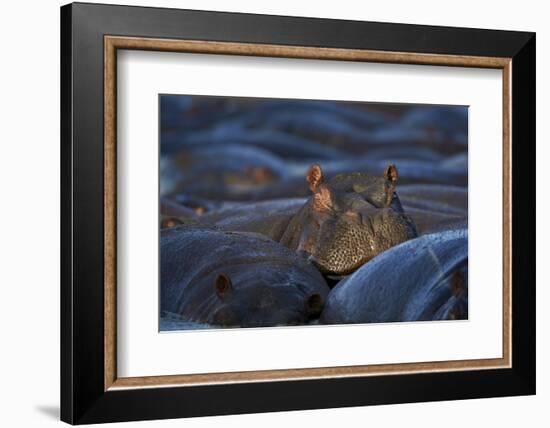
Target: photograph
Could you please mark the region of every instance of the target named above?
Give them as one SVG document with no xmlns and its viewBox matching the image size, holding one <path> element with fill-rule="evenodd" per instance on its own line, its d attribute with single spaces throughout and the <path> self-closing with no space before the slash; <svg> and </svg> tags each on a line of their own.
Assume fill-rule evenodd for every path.
<svg viewBox="0 0 550 428">
<path fill-rule="evenodd" d="M 459 8 L 447 16 L 434 14 L 438 7 L 374 5 L 311 11 L 298 3 L 258 8 L 188 4 L 117 5 L 91 2 L 64 4 L 49 16 L 41 5 L 31 17 L 55 27 L 52 49 L 20 50 L 36 43 L 20 31 L 24 43 L 8 43 L 34 59 L 14 62 L 16 70 L 13 110 L 25 113 L 6 146 L 22 149 L 21 156 L 6 156 L 14 166 L 19 158 L 32 163 L 19 167 L 31 187 L 25 192 L 10 173 L 12 191 L 29 200 L 33 208 L 22 211 L 16 202 L 14 219 L 5 222 L 25 256 L 11 283 L 20 284 L 24 272 L 35 276 L 33 296 L 7 297 L 11 308 L 35 314 L 30 324 L 11 330 L 18 350 L 22 331 L 35 332 L 37 315 L 43 322 L 35 340 L 13 355 L 31 355 L 58 342 L 49 360 L 38 359 L 28 376 L 56 381 L 57 389 L 33 387 L 34 412 L 15 405 L 12 419 L 34 427 L 39 417 L 74 424 L 156 421 L 189 417 L 188 423 L 226 422 L 242 426 L 240 414 L 253 426 L 296 424 L 302 413 L 319 426 L 349 425 L 352 419 L 387 425 L 389 408 L 395 424 L 445 420 L 453 426 L 475 425 L 483 414 L 504 427 L 521 425 L 521 414 L 541 415 L 539 383 L 549 373 L 537 369 L 541 311 L 537 311 L 537 258 L 539 206 L 536 202 L 540 155 L 537 151 L 537 75 L 541 23 L 519 6 L 497 14 L 494 7 Z M 55 171 L 59 232 L 35 252 L 36 237 L 22 240 L 20 213 L 34 214 L 48 203 L 40 167 Z M 51 253 L 58 242 L 58 294 L 43 286 L 44 273 L 53 264 L 41 255 Z M 55 67 L 41 67 L 57 84 L 27 76 L 50 55 Z M 29 396 L 16 364 L 7 364 L 21 396 Z M 45 149 L 54 137 L 44 132 L 49 128 L 59 134 L 60 150 Z M 39 153 L 18 142 L 30 131 Z M 46 309 L 58 312 L 53 327 L 41 313 Z M 6 325 L 21 320 L 20 314 L 8 312 Z M 31 86 L 33 96 L 21 97 L 21 86 Z M 52 232 L 49 226 L 31 229 L 34 234 Z"/>
<path fill-rule="evenodd" d="M 468 320 L 468 106 L 366 102 L 331 100 L 259 98 L 173 94 L 159 94 L 159 258 L 159 328 L 160 332 L 205 329 Z"/>
</svg>

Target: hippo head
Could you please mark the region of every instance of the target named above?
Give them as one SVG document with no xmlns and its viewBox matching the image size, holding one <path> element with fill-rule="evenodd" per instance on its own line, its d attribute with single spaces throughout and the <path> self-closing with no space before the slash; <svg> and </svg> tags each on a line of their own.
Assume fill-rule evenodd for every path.
<svg viewBox="0 0 550 428">
<path fill-rule="evenodd" d="M 223 175 L 223 180 L 225 185 L 232 186 L 236 188 L 254 188 L 268 185 L 276 181 L 277 177 L 276 172 L 266 166 L 249 166 L 242 169 L 226 171 Z"/>
<path fill-rule="evenodd" d="M 272 286 L 262 283 L 261 277 L 257 279 L 256 284 L 243 287 L 234 286 L 229 276 L 224 273 L 219 273 L 216 278 L 213 285 L 216 296 L 219 301 L 219 306 L 212 315 L 212 324 L 228 327 L 262 327 L 282 325 L 301 325 L 314 318 L 318 318 L 324 305 L 325 298 L 319 293 L 303 293 L 299 288 L 284 286 Z"/>
<path fill-rule="evenodd" d="M 160 228 L 162 229 L 166 229 L 176 227 L 184 223 L 177 217 L 175 216 L 168 216 L 162 215 L 160 221 Z"/>
<path fill-rule="evenodd" d="M 398 177 L 397 168 L 393 165 L 388 165 L 380 178 L 361 173 L 348 173 L 337 175 L 329 183 L 324 182 L 321 167 L 313 164 L 308 173 L 306 179 L 313 194 L 306 206 L 307 217 L 301 231 L 297 250 L 307 255 L 323 273 L 334 275 L 343 275 L 352 272 L 379 253 L 416 235 L 414 226 L 404 213 L 395 190 Z"/>
</svg>

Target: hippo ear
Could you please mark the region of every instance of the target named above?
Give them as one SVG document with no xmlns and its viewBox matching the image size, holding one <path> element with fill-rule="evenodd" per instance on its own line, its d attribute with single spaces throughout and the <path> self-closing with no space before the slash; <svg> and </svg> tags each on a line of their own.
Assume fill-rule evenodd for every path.
<svg viewBox="0 0 550 428">
<path fill-rule="evenodd" d="M 385 203 L 386 207 L 390 206 L 392 202 L 397 182 L 398 178 L 398 174 L 397 169 L 394 164 L 390 164 L 385 168 L 384 175 L 385 180 L 386 178 L 385 193 L 386 199 Z"/>
<path fill-rule="evenodd" d="M 306 180 L 309 184 L 310 190 L 315 193 L 323 181 L 323 176 L 321 168 L 318 164 L 315 164 L 310 167 L 306 176 Z"/>
<path fill-rule="evenodd" d="M 319 316 L 322 310 L 324 305 L 323 300 L 320 294 L 315 293 L 308 296 L 305 301 L 306 307 L 307 312 L 310 317 L 315 317 Z"/>
<path fill-rule="evenodd" d="M 160 224 L 161 229 L 173 228 L 184 223 L 177 217 L 173 216 L 162 216 L 161 221 L 161 226 Z"/>
<path fill-rule="evenodd" d="M 274 176 L 272 172 L 269 168 L 263 166 L 261 167 L 248 167 L 246 171 L 247 176 L 255 183 L 261 184 L 269 182 L 273 180 Z"/>
<path fill-rule="evenodd" d="M 318 189 L 313 196 L 313 209 L 316 211 L 321 212 L 329 210 L 333 207 L 333 203 L 332 192 L 330 188 L 325 185 L 321 185 Z"/>
<path fill-rule="evenodd" d="M 390 164 L 386 166 L 384 173 L 384 178 L 395 185 L 397 182 L 398 178 L 398 174 L 396 166 L 394 164 Z"/>
<path fill-rule="evenodd" d="M 222 273 L 221 273 L 216 277 L 215 284 L 215 289 L 217 294 L 220 299 L 222 299 L 230 293 L 232 289 L 232 284 L 230 279 L 226 274 Z"/>
</svg>

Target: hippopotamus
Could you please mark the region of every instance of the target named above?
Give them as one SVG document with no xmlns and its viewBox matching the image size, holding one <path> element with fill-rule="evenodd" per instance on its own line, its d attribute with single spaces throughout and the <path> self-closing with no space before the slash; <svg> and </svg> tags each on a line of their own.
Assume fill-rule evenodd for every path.
<svg viewBox="0 0 550 428">
<path fill-rule="evenodd" d="M 280 241 L 292 218 L 307 201 L 306 197 L 296 198 L 272 199 L 255 202 L 224 202 L 189 200 L 182 199 L 183 203 L 194 207 L 198 204 L 202 204 L 207 211 L 199 221 L 203 224 L 207 225 L 214 224 L 222 230 L 244 230 L 264 234 L 275 240 Z M 468 193 L 466 188 L 454 186 L 423 184 L 425 185 L 407 185 L 399 187 L 399 199 L 406 216 L 412 220 L 419 235 L 449 229 L 467 227 L 468 203 Z"/>
<path fill-rule="evenodd" d="M 161 213 L 160 220 L 160 229 L 164 229 L 171 228 L 178 226 L 185 223 L 178 217 L 176 216 L 172 216 L 162 215 Z"/>
<path fill-rule="evenodd" d="M 388 115 L 370 108 L 373 104 L 336 101 L 318 100 L 295 100 L 270 100 L 257 103 L 254 108 L 244 112 L 236 119 L 225 121 L 247 128 L 272 128 L 277 129 L 281 127 L 292 129 L 296 126 L 307 130 L 311 129 L 311 122 L 307 119 L 322 117 L 333 122 L 344 123 L 360 129 L 371 129 L 388 124 Z M 317 120 L 314 124 L 323 126 Z"/>
<path fill-rule="evenodd" d="M 183 224 L 193 224 L 197 223 L 197 216 L 201 214 L 200 210 L 193 209 L 180 204 L 173 200 L 165 197 L 161 197 L 159 206 L 160 210 L 160 229 L 171 228 Z"/>
<path fill-rule="evenodd" d="M 398 245 L 380 255 L 337 284 L 330 293 L 321 316 L 321 323 L 329 324 L 352 323 L 367 323 L 457 319 L 465 319 L 468 315 L 467 292 L 468 274 L 468 250 L 466 229 L 459 229 L 425 235 Z"/>
<path fill-rule="evenodd" d="M 173 198 L 179 193 L 184 192 L 189 195 L 205 198 L 233 200 L 246 199 L 247 195 L 280 180 L 284 180 L 287 174 L 287 167 L 281 159 L 265 150 L 251 146 L 227 144 L 217 147 L 207 145 L 187 147 L 170 158 L 163 157 L 161 165 L 161 194 Z"/>
<path fill-rule="evenodd" d="M 389 163 L 399 164 L 399 175 L 401 184 L 440 184 L 449 185 L 466 186 L 468 182 L 468 178 L 467 169 L 450 165 L 444 165 L 439 161 L 434 161 L 407 159 L 400 159 L 399 157 L 372 159 L 368 156 L 359 156 L 353 159 L 335 160 L 323 162 L 323 168 L 327 177 L 331 178 L 338 174 L 347 173 L 354 171 L 362 171 L 367 173 L 374 174 Z M 302 165 L 302 170 L 306 169 L 306 165 Z"/>
<path fill-rule="evenodd" d="M 359 139 L 361 135 L 364 135 L 364 130 L 346 117 L 343 117 L 336 112 L 327 110 L 322 111 L 318 110 L 310 111 L 303 109 L 289 109 L 276 109 L 273 113 L 268 116 L 263 118 L 258 115 L 255 118 L 248 114 L 248 126 L 253 128 L 254 131 L 267 128 L 277 132 L 282 132 L 305 139 L 307 141 L 317 141 L 323 143 L 325 147 L 330 146 L 337 148 L 351 149 L 344 144 L 350 140 Z M 357 114 L 361 115 L 366 118 L 370 117 L 368 112 L 363 112 L 357 111 Z M 318 156 L 319 151 L 311 154 Z"/>
<path fill-rule="evenodd" d="M 408 207 L 404 205 L 408 217 L 412 219 L 416 227 L 416 230 L 419 236 L 446 230 L 468 228 L 468 221 L 467 214 L 463 215 L 459 214 L 412 207 Z"/>
<path fill-rule="evenodd" d="M 432 107 L 413 108 L 404 116 L 400 122 L 400 126 L 405 129 L 427 132 L 434 141 L 438 141 L 443 145 L 460 145 L 465 146 L 468 142 L 468 106 L 430 106 Z"/>
<path fill-rule="evenodd" d="M 234 231 L 246 231 L 263 234 L 276 241 L 280 240 L 286 229 L 290 220 L 305 203 L 306 198 L 287 198 L 255 202 L 251 203 L 225 203 L 221 208 L 205 214 L 200 220 L 200 223 L 206 225 L 214 225 L 221 230 Z"/>
<path fill-rule="evenodd" d="M 468 128 L 468 106 L 446 105 L 448 106 L 424 106 L 421 108 L 413 108 L 402 118 L 401 123 L 405 126 L 420 129 L 427 129 L 436 130 L 445 134 L 452 135 L 460 133 L 466 136 Z"/>
<path fill-rule="evenodd" d="M 224 119 L 229 119 L 232 115 L 241 111 L 235 102 L 232 98 L 223 97 L 180 95 L 167 95 L 165 94 L 160 96 L 160 116 L 162 129 L 170 130 L 174 129 L 191 130 L 195 130 L 210 126 Z"/>
<path fill-rule="evenodd" d="M 165 216 L 183 217 L 190 218 L 194 218 L 203 213 L 199 210 L 195 209 L 182 205 L 171 199 L 164 197 L 160 197 L 160 213 Z"/>
<path fill-rule="evenodd" d="M 433 159 L 414 159 L 413 148 L 403 152 L 407 158 L 401 158 L 397 156 L 385 156 L 381 153 L 386 150 L 390 153 L 397 153 L 387 148 L 373 153 L 373 157 L 367 156 L 358 156 L 354 158 L 325 160 L 319 163 L 323 165 L 323 174 L 326 180 L 330 180 L 337 175 L 359 171 L 372 175 L 378 175 L 389 164 L 399 165 L 399 185 L 424 184 L 430 185 L 434 184 L 465 187 L 468 183 L 468 177 L 467 168 L 445 163 L 446 159 L 442 154 L 438 161 L 435 153 Z M 287 173 L 283 180 L 274 181 L 265 186 L 250 187 L 246 189 L 241 188 L 237 198 L 232 194 L 227 194 L 223 199 L 227 200 L 256 201 L 294 197 L 304 197 L 310 195 L 310 188 L 302 178 L 307 172 L 312 162 L 301 161 L 297 162 L 287 163 Z"/>
<path fill-rule="evenodd" d="M 312 195 L 302 203 L 298 199 L 279 207 L 272 207 L 260 216 L 254 206 L 249 206 L 249 212 L 241 215 L 233 214 L 234 222 L 206 215 L 200 220 L 219 226 L 226 230 L 251 231 L 264 234 L 297 252 L 304 255 L 320 269 L 322 273 L 334 276 L 349 274 L 378 254 L 393 246 L 416 236 L 415 224 L 404 212 L 396 192 L 398 176 L 396 165 L 387 165 L 382 176 L 377 177 L 362 173 L 340 174 L 328 182 L 324 181 L 323 172 L 320 166 L 316 164 L 311 167 L 305 178 Z"/>
<path fill-rule="evenodd" d="M 257 327 L 305 324 L 319 316 L 329 291 L 327 284 L 316 268 L 292 251 L 260 234 L 236 232 L 226 232 L 208 228 L 185 225 L 161 231 L 160 254 L 161 274 L 161 312 L 184 320 L 224 327 Z"/>
<path fill-rule="evenodd" d="M 222 147 L 228 144 L 237 145 L 256 148 L 264 150 L 282 158 L 300 160 L 300 159 L 319 160 L 338 158 L 345 158 L 347 154 L 335 148 L 324 145 L 308 138 L 298 136 L 290 133 L 269 129 L 244 129 L 230 125 L 221 124 L 216 128 L 194 133 L 190 133 L 181 137 L 181 144 L 185 147 L 190 148 L 208 145 Z"/>
<path fill-rule="evenodd" d="M 400 201 L 408 216 L 414 221 L 419 235 L 445 230 L 461 228 L 467 228 L 468 224 L 468 193 L 467 188 L 455 186 L 437 185 L 408 185 L 400 187 Z"/>
<path fill-rule="evenodd" d="M 399 160 L 410 160 L 432 162 L 440 162 L 445 158 L 445 154 L 432 148 L 406 144 L 395 144 L 390 146 L 376 147 L 366 150 L 369 159 L 373 160 L 398 163 Z"/>
<path fill-rule="evenodd" d="M 312 165 L 306 177 L 313 195 L 291 220 L 280 242 L 288 247 L 307 254 L 323 273 L 335 275 L 345 275 L 353 271 L 380 253 L 391 247 L 416 236 L 415 225 L 404 212 L 396 192 L 396 185 L 398 178 L 397 168 L 393 165 L 387 166 L 382 177 L 377 177 L 362 173 L 339 174 L 326 184 L 323 179 L 323 174 L 320 165 Z"/>
<path fill-rule="evenodd" d="M 413 208 L 417 208 L 446 213 L 451 214 L 466 215 L 468 211 L 468 191 L 466 187 L 434 184 L 434 185 L 425 184 L 421 185 L 410 185 L 400 186 L 399 193 L 401 203 L 405 209 Z"/>
</svg>

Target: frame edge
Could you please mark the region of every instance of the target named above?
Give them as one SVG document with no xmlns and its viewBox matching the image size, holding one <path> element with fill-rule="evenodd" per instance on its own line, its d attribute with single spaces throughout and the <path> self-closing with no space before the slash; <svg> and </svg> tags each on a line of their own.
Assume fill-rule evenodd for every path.
<svg viewBox="0 0 550 428">
<path fill-rule="evenodd" d="M 61 189 L 60 208 L 60 228 L 61 232 L 60 243 L 60 275 L 61 279 L 60 308 L 61 335 L 60 340 L 60 371 L 61 375 L 60 384 L 60 420 L 69 423 L 74 423 L 73 354 L 73 322 L 72 241 L 73 232 L 72 227 L 73 214 L 72 209 L 72 135 L 73 131 L 72 120 L 73 87 L 72 70 L 72 4 L 60 7 L 60 20 L 61 24 L 60 35 L 60 126 L 61 133 L 60 148 L 60 163 L 61 167 L 60 180 Z"/>
<path fill-rule="evenodd" d="M 514 372 L 521 378 L 523 393 L 531 395 L 536 393 L 536 260 L 535 256 L 536 238 L 535 210 L 536 206 L 536 33 L 531 33 L 528 39 L 512 60 L 512 126 L 512 207 L 516 207 L 512 212 L 512 261 L 513 265 L 512 274 L 512 338 L 512 362 Z"/>
</svg>

